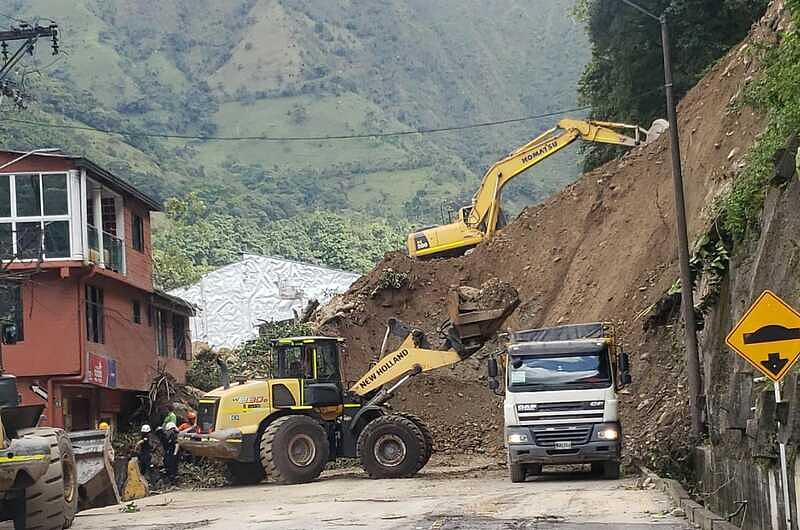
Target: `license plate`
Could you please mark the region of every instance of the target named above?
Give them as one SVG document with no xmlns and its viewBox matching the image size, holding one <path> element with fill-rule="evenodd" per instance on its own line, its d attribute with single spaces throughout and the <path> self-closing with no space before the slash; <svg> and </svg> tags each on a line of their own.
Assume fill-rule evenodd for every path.
<svg viewBox="0 0 800 530">
<path fill-rule="evenodd" d="M 556 441 L 555 444 L 555 448 L 558 449 L 571 449 L 571 442 L 569 441 Z"/>
</svg>

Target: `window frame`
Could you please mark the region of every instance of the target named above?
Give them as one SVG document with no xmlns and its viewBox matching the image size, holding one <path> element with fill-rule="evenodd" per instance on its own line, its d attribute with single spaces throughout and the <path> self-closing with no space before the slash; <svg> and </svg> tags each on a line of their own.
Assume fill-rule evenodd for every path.
<svg viewBox="0 0 800 530">
<path fill-rule="evenodd" d="M 135 212 L 132 212 L 131 231 L 131 245 L 132 249 L 143 254 L 145 247 L 144 224 L 144 218 Z"/>
<path fill-rule="evenodd" d="M 140 300 L 133 299 L 132 302 L 132 321 L 134 324 L 141 325 L 142 323 L 142 313 L 141 309 L 142 305 Z"/>
<path fill-rule="evenodd" d="M 161 357 L 169 357 L 169 347 L 167 327 L 167 311 L 154 306 L 154 329 L 156 354 Z"/>
<path fill-rule="evenodd" d="M 96 344 L 105 344 L 104 292 L 103 288 L 88 284 L 85 287 L 86 325 L 87 341 Z M 89 295 L 92 290 L 99 295 L 93 298 Z"/>
<path fill-rule="evenodd" d="M 188 325 L 188 318 L 178 313 L 172 313 L 171 323 L 172 323 L 173 350 L 176 359 L 183 360 L 189 360 L 188 340 L 188 335 L 187 331 Z M 176 325 L 176 323 L 180 323 L 180 330 Z M 180 337 L 180 341 L 176 340 Z"/>
<path fill-rule="evenodd" d="M 74 207 L 72 193 L 73 184 L 68 170 L 61 171 L 25 172 L 0 173 L 0 179 L 7 178 L 9 183 L 10 217 L 0 217 L 0 225 L 9 225 L 11 229 L 12 252 L 10 257 L 15 261 L 26 262 L 39 261 L 40 257 L 43 261 L 61 261 L 71 259 L 75 249 L 75 243 L 73 236 L 73 222 L 72 215 Z M 40 215 L 32 216 L 18 216 L 16 185 L 17 177 L 28 177 L 37 175 L 39 187 L 39 209 Z M 46 175 L 63 175 L 66 186 L 67 210 L 66 214 L 50 215 L 45 215 L 44 191 L 43 180 Z M 41 255 L 36 258 L 18 258 L 19 251 L 17 240 L 17 225 L 24 223 L 38 223 L 39 223 L 41 246 Z M 66 256 L 48 257 L 45 251 L 44 235 L 46 227 L 50 222 L 67 222 L 68 247 Z"/>
<path fill-rule="evenodd" d="M 12 288 L 16 291 L 15 316 L 15 320 L 14 324 L 17 329 L 17 333 L 16 340 L 18 343 L 24 341 L 24 314 L 23 305 L 24 301 L 23 292 L 23 285 L 19 282 L 7 280 L 4 281 L 0 281 L 0 289 L 8 289 Z"/>
</svg>

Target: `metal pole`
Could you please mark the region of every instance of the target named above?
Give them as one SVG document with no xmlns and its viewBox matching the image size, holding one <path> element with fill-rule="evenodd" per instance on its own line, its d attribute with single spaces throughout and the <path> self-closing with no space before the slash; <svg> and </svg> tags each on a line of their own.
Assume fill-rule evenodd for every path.
<svg viewBox="0 0 800 530">
<path fill-rule="evenodd" d="M 685 339 L 690 413 L 692 433 L 697 436 L 702 433 L 701 408 L 700 398 L 701 394 L 701 381 L 693 298 L 693 288 L 690 271 L 688 237 L 678 127 L 673 89 L 671 52 L 666 15 L 662 14 L 659 18 L 661 29 L 667 111 L 670 131 L 676 226 L 677 231 L 683 314 L 685 325 Z"/>
<path fill-rule="evenodd" d="M 786 448 L 786 444 L 782 442 L 779 442 L 779 449 L 781 468 L 781 475 L 782 489 L 784 504 L 784 518 L 786 525 L 786 529 L 789 530 L 792 528 L 791 521 L 791 510 L 789 494 Z M 776 405 L 781 402 L 780 381 L 776 381 L 774 384 L 774 392 Z M 779 433 L 781 430 L 781 424 L 779 420 L 777 425 Z"/>
</svg>

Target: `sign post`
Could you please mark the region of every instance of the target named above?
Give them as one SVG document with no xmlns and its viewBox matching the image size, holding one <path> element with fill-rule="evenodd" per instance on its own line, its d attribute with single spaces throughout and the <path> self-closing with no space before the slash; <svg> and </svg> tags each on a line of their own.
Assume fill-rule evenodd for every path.
<svg viewBox="0 0 800 530">
<path fill-rule="evenodd" d="M 783 378 L 795 364 L 800 356 L 800 313 L 769 290 L 765 290 L 726 337 L 726 343 L 755 368 L 774 382 L 775 405 L 781 403 L 780 385 Z M 786 451 L 786 444 L 780 441 L 779 448 L 782 486 L 784 502 L 784 518 L 787 528 L 791 528 L 791 514 L 789 496 Z M 781 429 L 780 420 L 777 429 Z"/>
</svg>

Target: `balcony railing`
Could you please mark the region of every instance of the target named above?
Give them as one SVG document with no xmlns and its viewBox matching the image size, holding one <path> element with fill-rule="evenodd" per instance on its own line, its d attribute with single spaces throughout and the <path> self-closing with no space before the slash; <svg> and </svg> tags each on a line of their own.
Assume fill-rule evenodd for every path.
<svg viewBox="0 0 800 530">
<path fill-rule="evenodd" d="M 88 233 L 89 255 L 90 260 L 96 263 L 102 264 L 105 268 L 120 273 L 124 273 L 124 240 L 104 231 L 101 231 L 92 225 L 88 225 Z M 100 233 L 102 236 L 102 255 L 100 249 Z"/>
</svg>

